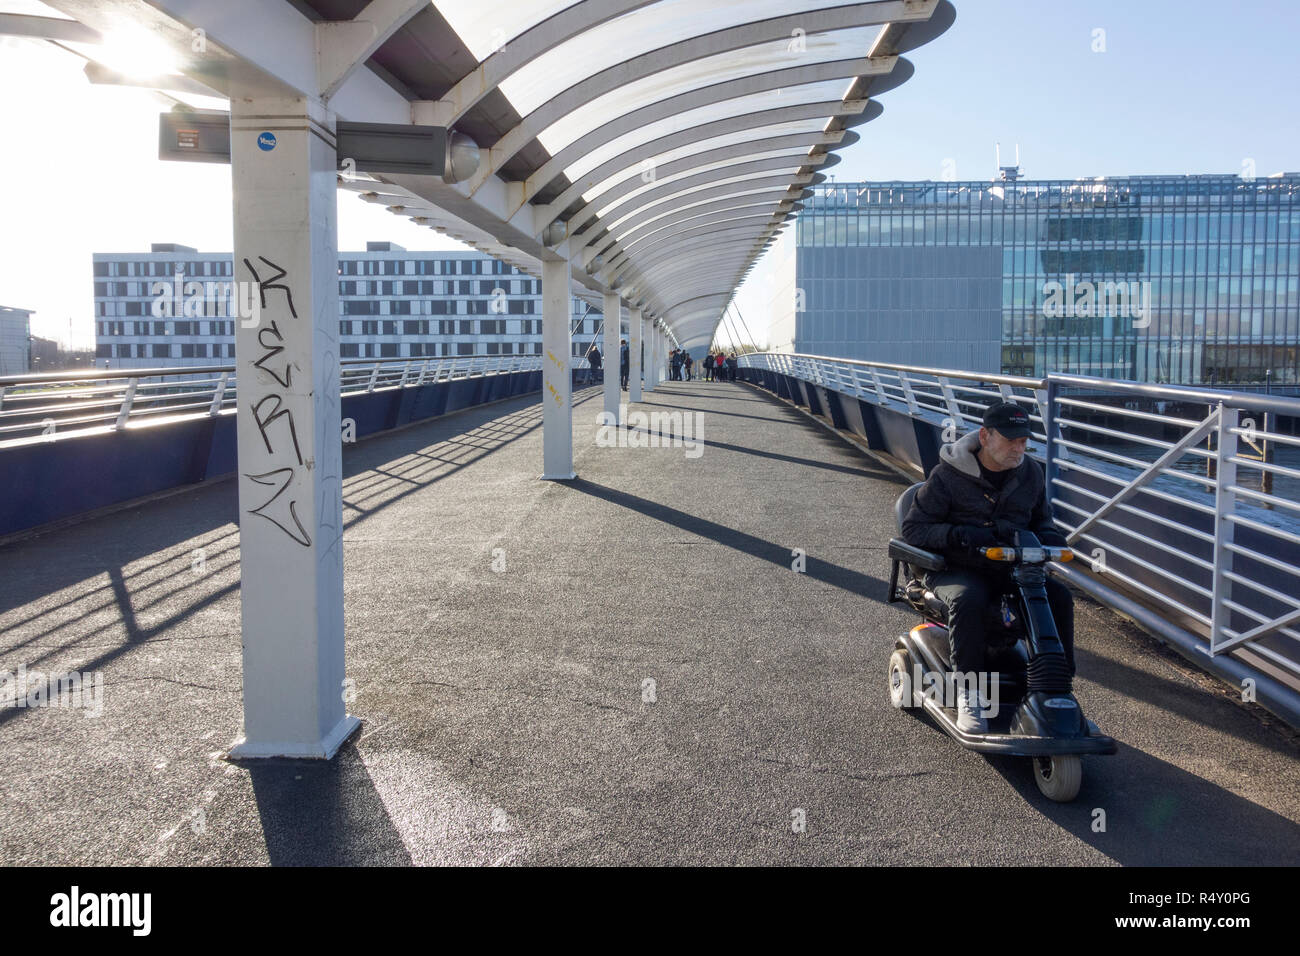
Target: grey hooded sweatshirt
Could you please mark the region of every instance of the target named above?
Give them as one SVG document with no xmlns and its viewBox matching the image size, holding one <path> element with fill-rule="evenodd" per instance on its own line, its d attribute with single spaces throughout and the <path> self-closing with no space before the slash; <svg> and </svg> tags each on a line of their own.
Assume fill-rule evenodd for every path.
<svg viewBox="0 0 1300 956">
<path fill-rule="evenodd" d="M 952 556 L 960 551 L 953 529 L 965 526 L 995 530 L 1001 543 L 1014 544 L 1008 531 L 1025 529 L 1035 532 L 1045 544 L 1064 545 L 1064 539 L 1054 523 L 1045 494 L 1045 482 L 1042 466 L 1026 456 L 999 490 L 982 477 L 976 455 L 980 447 L 978 431 L 971 431 L 956 441 L 942 446 L 940 460 L 917 493 L 903 523 L 902 535 L 909 544 Z"/>
</svg>

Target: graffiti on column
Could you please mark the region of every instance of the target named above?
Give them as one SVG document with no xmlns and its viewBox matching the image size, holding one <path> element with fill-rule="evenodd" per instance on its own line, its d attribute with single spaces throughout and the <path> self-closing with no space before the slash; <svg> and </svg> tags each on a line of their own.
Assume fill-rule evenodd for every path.
<svg viewBox="0 0 1300 956">
<path fill-rule="evenodd" d="M 275 451 L 268 430 L 277 420 L 283 418 L 286 424 L 286 430 L 292 443 L 297 464 L 303 464 L 301 453 L 291 410 L 283 407 L 283 397 L 277 394 L 272 394 L 262 398 L 252 406 L 253 417 L 268 454 L 275 456 Z M 274 402 L 270 414 L 263 418 L 262 407 Z"/>
<path fill-rule="evenodd" d="M 246 473 L 246 477 L 261 485 L 275 487 L 279 478 L 279 486 L 271 498 L 257 508 L 250 509 L 250 513 L 266 518 L 282 530 L 296 542 L 306 547 L 311 545 L 310 536 L 296 514 L 296 500 L 291 499 L 272 509 L 272 507 L 288 488 L 294 477 L 295 469 L 290 466 L 255 475 Z"/>
<path fill-rule="evenodd" d="M 562 405 L 563 401 L 561 395 L 552 382 L 548 379 L 547 387 L 558 405 Z M 565 363 L 555 357 L 555 355 L 548 349 L 547 355 L 551 362 L 555 364 L 558 369 L 560 374 L 564 374 Z"/>
<path fill-rule="evenodd" d="M 259 345 L 266 350 L 253 365 L 271 374 L 282 387 L 287 388 L 291 385 L 291 369 L 286 360 L 283 370 L 283 375 L 263 364 L 284 351 L 284 345 L 269 343 L 265 338 L 268 334 L 274 337 L 277 342 L 283 342 L 283 337 L 276 322 L 272 320 L 267 328 L 259 329 L 258 336 Z"/>
<path fill-rule="evenodd" d="M 332 460 L 330 466 L 321 468 L 319 479 L 320 512 L 318 522 L 322 537 L 318 560 L 323 561 L 333 553 L 341 550 L 342 531 L 339 525 L 342 512 L 341 487 L 341 475 L 333 473 Z M 318 427 L 325 427 L 325 423 L 336 423 L 338 419 L 339 369 L 338 358 L 332 349 L 327 349 L 322 355 L 324 380 L 321 392 L 327 408 L 325 415 L 318 423 Z M 318 432 L 318 447 L 323 448 L 328 437 Z M 334 555 L 341 560 L 341 553 Z"/>
<path fill-rule="evenodd" d="M 287 276 L 287 272 L 279 266 L 262 256 L 258 256 L 259 260 L 277 273 L 263 281 L 256 270 L 247 257 L 242 261 L 252 274 L 258 288 L 261 307 L 266 309 L 266 291 L 275 290 L 283 292 L 286 298 L 288 307 L 293 318 L 297 319 L 297 314 L 293 304 L 292 293 L 287 286 L 279 284 L 278 280 Z"/>
<path fill-rule="evenodd" d="M 251 404 L 250 414 L 272 463 L 280 466 L 257 474 L 246 472 L 245 478 L 275 490 L 266 501 L 249 512 L 271 521 L 295 542 L 305 547 L 311 546 L 311 538 L 297 514 L 297 500 L 287 494 L 299 468 L 305 467 L 292 410 L 285 403 L 285 395 L 273 391 Z M 279 387 L 287 390 L 292 384 L 292 370 L 287 358 L 278 358 L 285 353 L 284 337 L 277 322 L 273 321 L 258 331 L 257 340 L 263 351 L 252 365 L 269 374 Z M 257 258 L 273 273 L 264 279 L 247 257 L 242 260 L 257 285 L 261 306 L 266 309 L 268 291 L 282 291 L 291 317 L 297 319 L 291 288 L 279 281 L 287 278 L 287 271 L 263 256 Z M 294 457 L 293 464 L 283 460 L 291 446 Z"/>
</svg>

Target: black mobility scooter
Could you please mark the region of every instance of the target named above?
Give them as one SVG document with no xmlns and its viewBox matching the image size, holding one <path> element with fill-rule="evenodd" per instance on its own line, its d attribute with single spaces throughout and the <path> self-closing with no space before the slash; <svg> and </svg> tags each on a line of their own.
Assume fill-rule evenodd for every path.
<svg viewBox="0 0 1300 956">
<path fill-rule="evenodd" d="M 1075 799 L 1082 781 L 1081 754 L 1115 754 L 1117 744 L 1084 716 L 1072 692 L 1069 670 L 1047 599 L 1045 586 L 1047 562 L 1073 558 L 1069 548 L 1042 547 L 1035 535 L 1026 531 L 1017 532 L 1016 547 L 979 549 L 985 560 L 1006 562 L 1010 570 L 1010 591 L 989 609 L 987 654 L 988 682 L 984 696 L 997 702 L 997 708 L 988 707 L 987 733 L 967 733 L 959 727 L 952 693 L 953 671 L 948 630 L 948 608 L 920 579 L 922 570 L 944 570 L 945 557 L 910 545 L 901 539 L 903 520 L 921 483 L 909 487 L 895 503 L 899 537 L 890 540 L 889 553 L 892 562 L 889 601 L 907 603 L 923 615 L 925 621 L 898 639 L 888 665 L 891 702 L 899 708 L 923 709 L 963 746 L 976 751 L 1031 757 L 1038 789 L 1048 798 L 1062 803 Z"/>
</svg>

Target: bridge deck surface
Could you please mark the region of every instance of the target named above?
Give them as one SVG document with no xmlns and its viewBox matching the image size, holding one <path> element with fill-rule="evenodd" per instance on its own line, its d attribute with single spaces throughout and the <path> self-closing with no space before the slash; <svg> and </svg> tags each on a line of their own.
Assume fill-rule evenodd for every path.
<svg viewBox="0 0 1300 956">
<path fill-rule="evenodd" d="M 540 482 L 540 411 L 535 396 L 482 408 L 366 440 L 345 455 L 345 558 L 348 667 L 364 729 L 333 761 L 232 765 L 219 757 L 241 729 L 238 539 L 234 482 L 216 483 L 0 549 L 0 669 L 103 671 L 103 715 L 19 707 L 0 710 L 0 863 L 828 863 L 1293 864 L 1300 860 L 1300 754 L 1292 734 L 1274 729 L 1105 609 L 1079 598 L 1079 695 L 1090 716 L 1122 743 L 1117 756 L 1085 759 L 1084 787 L 1076 803 L 1056 806 L 1039 796 L 1027 761 L 966 753 L 931 723 L 890 708 L 884 675 L 894 636 L 914 623 L 912 612 L 884 602 L 893 501 L 905 482 L 789 406 L 745 385 L 671 383 L 646 396 L 644 411 L 701 411 L 705 451 L 596 447 L 597 390 L 579 392 L 575 407 L 576 482 Z M 792 572 L 792 548 L 807 552 L 807 573 Z M 791 828 L 802 809 L 806 831 Z"/>
</svg>

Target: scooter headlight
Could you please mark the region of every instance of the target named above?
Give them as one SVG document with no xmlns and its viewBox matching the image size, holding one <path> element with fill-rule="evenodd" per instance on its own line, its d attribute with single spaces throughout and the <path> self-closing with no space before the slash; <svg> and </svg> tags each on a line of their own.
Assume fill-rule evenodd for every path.
<svg viewBox="0 0 1300 956">
<path fill-rule="evenodd" d="M 1047 549 L 1040 547 L 1033 547 L 1031 548 L 1020 548 L 1020 556 L 1023 563 L 1042 563 L 1048 559 Z"/>
</svg>

